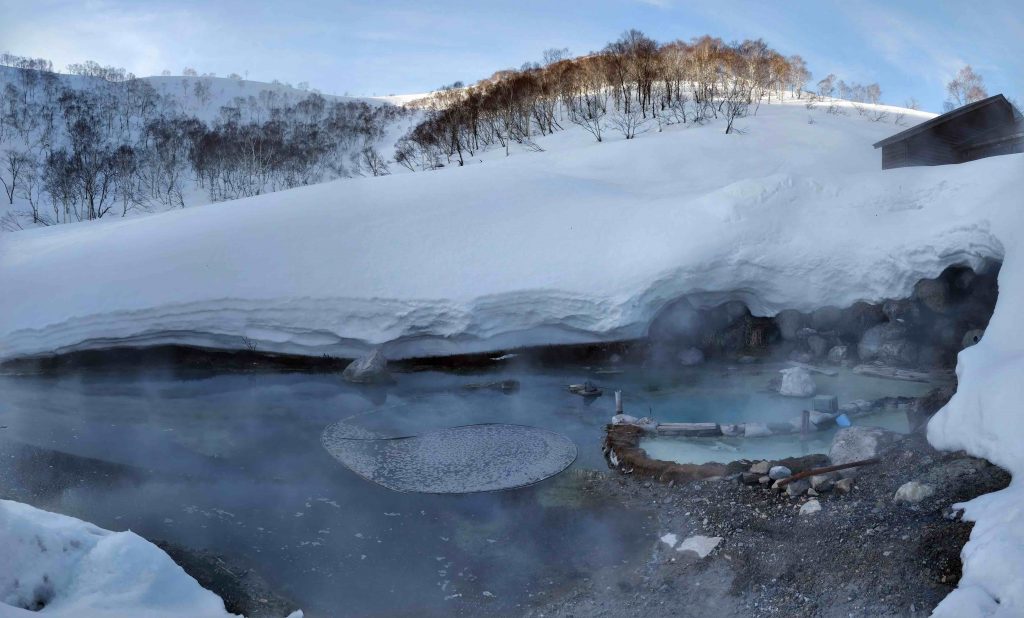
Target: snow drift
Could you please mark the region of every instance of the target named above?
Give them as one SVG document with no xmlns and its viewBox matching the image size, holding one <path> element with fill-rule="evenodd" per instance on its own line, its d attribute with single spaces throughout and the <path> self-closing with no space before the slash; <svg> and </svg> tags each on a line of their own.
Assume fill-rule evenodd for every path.
<svg viewBox="0 0 1024 618">
<path fill-rule="evenodd" d="M 211 592 L 202 588 L 160 549 L 131 532 L 111 532 L 73 518 L 41 510 L 11 501 L 0 500 L 0 545 L 3 549 L 3 558 L 0 562 L 0 618 L 26 618 L 40 614 L 48 616 L 119 618 L 188 616 L 194 618 L 228 617 L 221 599 Z"/>
</svg>

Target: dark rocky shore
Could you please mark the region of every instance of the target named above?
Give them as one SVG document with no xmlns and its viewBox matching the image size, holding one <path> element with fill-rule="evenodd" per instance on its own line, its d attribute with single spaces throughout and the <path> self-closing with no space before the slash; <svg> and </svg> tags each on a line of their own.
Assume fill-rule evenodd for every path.
<svg viewBox="0 0 1024 618">
<path fill-rule="evenodd" d="M 1000 468 L 962 453 L 941 453 L 930 447 L 921 435 L 904 437 L 880 454 L 881 463 L 859 470 L 848 493 L 836 488 L 795 497 L 764 484 L 744 485 L 738 473 L 680 484 L 637 479 L 618 473 L 594 473 L 581 482 L 581 490 L 637 510 L 637 522 L 651 537 L 651 552 L 643 563 L 626 564 L 599 572 L 582 585 L 563 591 L 562 597 L 531 610 L 530 616 L 843 616 L 925 616 L 956 586 L 960 576 L 960 553 L 973 525 L 962 521 L 952 505 L 1007 486 L 1010 476 Z M 690 551 L 678 551 L 659 539 L 670 532 L 681 540 L 696 534 L 722 539 L 705 559 Z M 894 499 L 901 486 L 914 480 L 935 490 L 915 503 Z M 817 513 L 804 506 L 813 500 L 821 506 Z"/>
</svg>

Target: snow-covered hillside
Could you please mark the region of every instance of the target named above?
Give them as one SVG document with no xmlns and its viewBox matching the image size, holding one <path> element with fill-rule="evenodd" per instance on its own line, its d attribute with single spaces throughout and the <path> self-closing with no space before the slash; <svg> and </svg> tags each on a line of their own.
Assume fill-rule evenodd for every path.
<svg viewBox="0 0 1024 618">
<path fill-rule="evenodd" d="M 232 348 L 250 340 L 261 350 L 351 356 L 381 344 L 393 358 L 485 350 L 528 344 L 577 342 L 640 336 L 655 313 L 670 300 L 689 294 L 704 305 L 737 296 L 760 314 L 903 295 L 921 277 L 935 275 L 952 262 L 974 263 L 1004 253 L 990 214 L 979 212 L 976 203 L 993 204 L 1021 162 L 1013 156 L 960 167 L 879 171 L 879 155 L 870 145 L 897 128 L 856 117 L 831 115 L 794 103 L 767 106 L 743 121 L 746 135 L 724 135 L 719 126 L 679 127 L 635 139 L 596 143 L 576 129 L 537 140 L 547 152 L 523 154 L 456 169 L 336 182 L 195 209 L 106 223 L 20 232 L 5 240 L 0 283 L 9 292 L 0 302 L 6 320 L 0 327 L 0 358 L 123 344 L 181 343 Z M 92 263 L 98 254 L 109 267 L 70 270 L 63 265 Z"/>
<path fill-rule="evenodd" d="M 576 128 L 539 139 L 540 153 L 485 153 L 486 163 L 438 171 L 334 182 L 199 208 L 95 224 L 79 224 L 7 234 L 0 247 L 0 358 L 111 346 L 170 343 L 349 357 L 380 345 L 393 358 L 642 336 L 658 310 L 684 295 L 700 306 L 739 298 L 759 315 L 907 296 L 915 282 L 954 264 L 978 266 L 987 258 L 1004 260 L 996 313 L 982 343 L 961 355 L 960 392 L 932 424 L 930 438 L 942 447 L 967 449 L 1005 467 L 1016 476 L 1009 489 L 975 500 L 966 513 L 979 522 L 967 547 L 963 585 L 940 609 L 942 615 L 1019 615 L 1024 609 L 1019 574 L 1024 572 L 1020 474 L 1024 474 L 1024 425 L 1014 420 L 1024 371 L 1024 339 L 1013 319 L 1024 298 L 1022 258 L 1024 155 L 1001 156 L 962 165 L 880 171 L 880 155 L 870 144 L 901 129 L 852 114 L 834 115 L 794 101 L 766 106 L 737 123 L 744 133 L 725 135 L 720 125 L 678 126 L 630 140 L 595 141 Z"/>
</svg>

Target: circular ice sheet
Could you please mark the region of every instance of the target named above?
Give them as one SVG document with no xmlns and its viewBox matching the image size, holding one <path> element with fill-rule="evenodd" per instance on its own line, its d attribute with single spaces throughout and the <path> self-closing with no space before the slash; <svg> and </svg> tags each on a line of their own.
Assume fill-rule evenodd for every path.
<svg viewBox="0 0 1024 618">
<path fill-rule="evenodd" d="M 322 444 L 332 456 L 361 476 L 394 491 L 454 494 L 499 490 L 530 485 L 561 472 L 575 460 L 577 453 L 576 445 L 565 436 L 546 430 L 527 426 L 503 424 L 484 424 L 455 427 L 433 431 L 417 436 L 386 439 L 355 439 L 350 427 L 343 421 L 327 427 L 322 436 Z"/>
</svg>

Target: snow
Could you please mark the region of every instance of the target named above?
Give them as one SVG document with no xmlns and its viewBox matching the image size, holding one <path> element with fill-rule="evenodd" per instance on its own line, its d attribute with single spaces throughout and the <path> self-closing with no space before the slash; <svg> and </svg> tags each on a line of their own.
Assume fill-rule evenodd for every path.
<svg viewBox="0 0 1024 618">
<path fill-rule="evenodd" d="M 1024 397 L 1024 336 L 1014 318 L 1024 304 L 1024 267 L 1021 247 L 1024 155 L 1007 155 L 959 165 L 880 171 L 880 155 L 870 144 L 904 129 L 851 114 L 836 116 L 792 102 L 768 105 L 738 123 L 743 134 L 724 135 L 721 124 L 679 127 L 599 144 L 575 128 L 536 140 L 544 153 L 483 153 L 463 168 L 334 182 L 232 202 L 129 219 L 23 231 L 0 237 L 0 358 L 120 345 L 185 344 L 237 349 L 252 341 L 258 350 L 355 357 L 379 345 L 389 358 L 501 350 L 522 345 L 590 342 L 642 336 L 658 310 L 685 295 L 695 308 L 740 299 L 757 315 L 908 296 L 914 283 L 956 263 L 979 268 L 986 258 L 1003 260 L 998 307 L 983 340 L 959 356 L 959 392 L 931 424 L 928 437 L 941 448 L 962 448 L 1011 470 L 1016 479 L 1008 489 L 967 503 L 965 516 L 977 522 L 964 555 L 962 585 L 937 609 L 938 616 L 1024 614 L 1024 491 L 1018 478 L 1024 470 L 1024 425 L 1015 416 Z"/>
<path fill-rule="evenodd" d="M 48 512 L 15 502 L 0 499 L 0 543 L 4 556 L 0 563 L 0 618 L 27 618 L 35 615 L 98 618 L 172 617 L 209 618 L 234 616 L 225 611 L 223 602 L 213 593 L 204 589 L 157 547 L 131 532 L 111 532 L 71 517 Z"/>
<path fill-rule="evenodd" d="M 970 539 L 962 551 L 963 575 L 957 589 L 936 608 L 934 615 L 943 618 L 966 616 L 1012 617 L 1024 615 L 1024 427 L 1020 417 L 1020 407 L 1024 397 L 1024 336 L 1019 323 L 1020 309 L 1024 304 L 1024 227 L 1018 222 L 998 229 L 1008 249 L 999 277 L 999 299 L 990 324 L 980 342 L 960 353 L 957 366 L 958 388 L 953 398 L 931 421 L 928 428 L 928 438 L 938 449 L 963 449 L 976 456 L 982 457 L 1008 470 L 1013 475 L 1010 486 L 1001 491 L 983 495 L 964 504 L 964 519 L 976 522 Z M 1002 199 L 1020 209 L 1022 192 L 1008 188 Z"/>
<path fill-rule="evenodd" d="M 853 117 L 837 117 L 790 104 L 766 106 L 744 121 L 747 135 L 724 135 L 720 126 L 686 127 L 598 144 L 576 129 L 538 140 L 547 150 L 454 169 L 334 182 L 204 207 L 96 224 L 77 224 L 6 234 L 0 252 L 0 316 L 0 358 L 123 344 L 177 343 L 239 349 L 248 341 L 262 351 L 356 357 L 379 345 L 389 358 L 490 351 L 531 344 L 572 343 L 641 336 L 658 309 L 686 294 L 696 307 L 738 297 L 759 314 L 905 295 L 918 278 L 934 276 L 951 263 L 979 264 L 984 257 L 1001 257 L 1004 249 L 984 208 L 1021 165 L 1021 157 L 1008 156 L 951 168 L 919 168 L 881 173 L 872 142 L 898 128 Z"/>
</svg>

